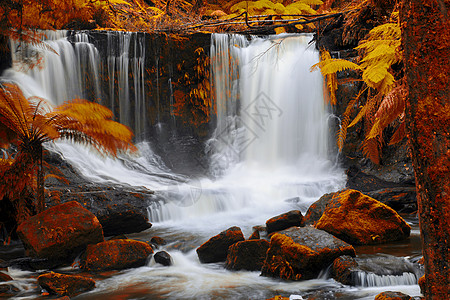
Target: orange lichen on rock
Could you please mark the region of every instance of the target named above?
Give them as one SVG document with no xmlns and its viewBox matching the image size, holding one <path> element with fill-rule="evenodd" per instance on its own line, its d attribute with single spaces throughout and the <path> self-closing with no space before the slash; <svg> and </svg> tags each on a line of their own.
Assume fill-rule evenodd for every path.
<svg viewBox="0 0 450 300">
<path fill-rule="evenodd" d="M 51 272 L 38 276 L 38 282 L 41 287 L 51 293 L 61 296 L 65 296 L 74 297 L 84 292 L 90 291 L 95 288 L 95 281 L 92 279 L 87 277 L 75 275 L 68 275 Z"/>
<path fill-rule="evenodd" d="M 228 252 L 228 248 L 232 245 L 240 241 L 245 241 L 242 231 L 239 227 L 234 226 L 211 238 L 200 246 L 196 251 L 198 255 L 200 262 L 204 263 L 208 263 L 224 261 L 226 260 Z"/>
<path fill-rule="evenodd" d="M 236 243 L 229 247 L 226 264 L 226 269 L 239 270 L 244 270 L 255 271 L 260 270 L 264 262 L 266 255 L 266 253 L 269 247 L 269 242 L 266 240 L 257 239 L 255 240 L 251 240 L 241 241 Z"/>
<path fill-rule="evenodd" d="M 89 244 L 97 243 L 104 240 L 102 228 L 97 218 L 90 212 L 84 208 L 76 201 L 71 201 L 48 209 L 41 213 L 30 218 L 19 225 L 17 232 L 24 245 L 28 255 L 41 258 L 69 259 L 73 258 Z"/>
<path fill-rule="evenodd" d="M 270 247 L 267 252 L 265 261 L 262 270 L 262 275 L 265 276 L 275 277 L 292 280 L 309 279 L 315 278 L 323 268 L 325 268 L 341 255 L 346 255 L 355 256 L 355 249 L 350 245 L 323 231 L 308 227 L 291 227 L 290 229 L 282 231 L 273 235 L 270 242 Z"/>
<path fill-rule="evenodd" d="M 326 208 L 322 216 L 316 224 L 316 228 L 324 230 L 349 243 L 358 245 L 363 244 L 379 244 L 404 239 L 409 236 L 411 228 L 394 210 L 380 202 L 355 190 L 348 189 L 336 194 Z"/>
<path fill-rule="evenodd" d="M 408 295 L 404 294 L 405 293 L 388 291 L 387 292 L 383 292 L 379 294 L 375 297 L 375 300 L 407 300 L 414 299 Z"/>
<path fill-rule="evenodd" d="M 146 243 L 140 241 L 125 239 L 121 239 L 117 240 L 111 240 L 88 246 L 85 254 L 82 256 L 80 265 L 82 269 L 93 271 L 113 270 L 117 270 L 135 267 L 139 267 L 145 265 L 149 255 L 153 254 L 153 250 L 151 246 Z"/>
</svg>

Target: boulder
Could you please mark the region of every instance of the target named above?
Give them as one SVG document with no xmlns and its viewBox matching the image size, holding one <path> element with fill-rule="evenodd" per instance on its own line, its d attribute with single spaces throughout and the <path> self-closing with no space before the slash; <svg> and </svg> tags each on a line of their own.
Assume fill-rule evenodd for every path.
<svg viewBox="0 0 450 300">
<path fill-rule="evenodd" d="M 2 272 L 0 272 L 0 282 L 12 281 L 13 280 L 9 275 Z"/>
<path fill-rule="evenodd" d="M 331 275 L 335 280 L 347 285 L 358 286 L 372 286 L 395 285 L 411 285 L 416 284 L 418 280 L 423 273 L 423 271 L 419 264 L 415 264 L 403 258 L 384 254 L 379 254 L 375 256 L 367 255 L 354 258 L 349 256 L 342 256 L 336 259 L 333 263 L 331 271 Z"/>
<path fill-rule="evenodd" d="M 153 257 L 154 257 L 155 261 L 156 262 L 162 265 L 167 266 L 171 266 L 172 264 L 172 260 L 170 254 L 165 251 L 157 251 L 159 252 L 155 253 Z"/>
<path fill-rule="evenodd" d="M 326 206 L 321 217 L 316 223 L 316 228 L 324 230 L 345 241 L 353 245 L 376 244 L 391 242 L 404 239 L 409 237 L 411 228 L 393 209 L 378 201 L 355 190 L 344 190 L 333 195 Z"/>
<path fill-rule="evenodd" d="M 287 229 L 294 226 L 303 227 L 304 223 L 303 216 L 299 210 L 293 210 L 288 212 L 274 217 L 266 221 L 266 230 L 268 234 L 286 229 Z"/>
<path fill-rule="evenodd" d="M 49 293 L 54 294 L 61 296 L 65 296 L 74 297 L 80 294 L 91 290 L 95 288 L 95 281 L 92 279 L 87 277 L 75 275 L 68 275 L 51 272 L 38 276 L 38 283 L 41 287 L 49 292 Z"/>
<path fill-rule="evenodd" d="M 71 262 L 78 253 L 85 249 L 87 245 L 104 241 L 102 228 L 97 218 L 90 212 L 84 208 L 77 202 L 73 201 L 52 207 L 30 218 L 19 225 L 17 232 L 23 244 L 28 256 L 40 258 L 47 258 L 55 260 L 63 260 Z"/>
<path fill-rule="evenodd" d="M 117 270 L 142 266 L 146 264 L 149 255 L 154 254 L 151 246 L 146 243 L 139 241 L 118 239 L 120 240 L 111 240 L 88 246 L 85 253 L 82 255 L 80 263 L 81 268 L 90 271 Z"/>
<path fill-rule="evenodd" d="M 108 206 L 106 210 L 97 213 L 97 217 L 103 228 L 104 234 L 106 236 L 110 236 L 133 233 L 140 232 L 149 228 L 151 228 L 152 224 L 148 222 L 147 215 L 143 213 L 130 205 L 123 204 L 125 205 L 116 205 Z"/>
<path fill-rule="evenodd" d="M 336 193 L 328 193 L 330 194 L 325 194 L 318 200 L 312 204 L 311 205 L 308 209 L 304 218 L 305 224 L 308 225 L 315 225 L 319 219 L 320 219 L 324 212 L 326 208 L 329 204 L 331 200 Z"/>
<path fill-rule="evenodd" d="M 416 189 L 413 185 L 412 187 L 399 187 L 385 188 L 374 191 L 367 192 L 366 194 L 371 197 L 387 205 L 399 213 L 411 214 L 417 212 L 417 204 Z"/>
<path fill-rule="evenodd" d="M 196 251 L 198 255 L 199 259 L 201 263 L 211 263 L 225 261 L 227 257 L 228 252 L 228 248 L 235 243 L 244 240 L 243 233 L 239 227 L 234 226 L 211 238 L 200 246 Z"/>
<path fill-rule="evenodd" d="M 266 257 L 266 253 L 269 247 L 269 242 L 266 240 L 251 240 L 241 241 L 236 243 L 229 247 L 226 263 L 226 268 L 233 270 L 241 270 L 256 271 L 261 270 L 263 264 Z"/>
<path fill-rule="evenodd" d="M 377 295 L 374 300 L 412 300 L 413 298 L 406 294 L 400 292 L 386 291 L 387 292 L 383 292 Z"/>
<path fill-rule="evenodd" d="M 291 227 L 291 228 L 274 234 L 270 240 L 270 244 L 262 270 L 262 276 L 275 277 L 292 280 L 299 280 L 316 278 L 320 271 L 328 266 L 338 257 L 344 255 L 355 256 L 355 250 L 352 246 L 328 233 L 311 227 Z"/>
</svg>

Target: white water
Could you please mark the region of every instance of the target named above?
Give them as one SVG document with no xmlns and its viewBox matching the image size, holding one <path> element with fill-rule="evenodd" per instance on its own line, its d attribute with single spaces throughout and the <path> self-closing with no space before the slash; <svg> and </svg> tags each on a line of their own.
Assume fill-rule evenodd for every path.
<svg viewBox="0 0 450 300">
<path fill-rule="evenodd" d="M 210 172 L 213 178 L 199 177 L 188 178 L 172 173 L 146 143 L 140 144 L 141 157 L 122 156 L 118 159 L 102 158 L 85 147 L 62 142 L 53 146 L 86 177 L 93 181 L 110 184 L 115 183 L 146 187 L 156 191 L 161 200 L 150 207 L 149 215 L 153 225 L 150 233 L 137 234 L 136 238 L 148 240 L 151 235 L 160 235 L 171 241 L 183 241 L 187 246 L 195 248 L 210 237 L 231 226 L 240 226 L 247 238 L 253 225 L 262 225 L 268 218 L 291 209 L 301 209 L 304 213 L 309 205 L 325 193 L 337 190 L 345 185 L 345 176 L 328 157 L 328 136 L 327 113 L 322 94 L 322 78 L 318 72 L 310 73 L 308 68 L 318 61 L 318 54 L 308 42 L 312 36 L 287 36 L 265 39 L 253 38 L 250 42 L 241 36 L 213 35 L 211 52 L 212 60 L 212 82 L 215 89 L 214 99 L 217 109 L 217 129 L 205 147 L 210 157 Z M 229 272 L 219 264 L 199 264 L 195 251 L 181 252 L 167 248 L 175 262 L 173 266 L 164 268 L 151 261 L 146 267 L 123 271 L 115 276 L 98 282 L 96 290 L 81 296 L 81 299 L 118 298 L 128 297 L 142 299 L 164 298 L 175 299 L 263 299 L 279 294 L 303 294 L 316 290 L 340 293 L 352 299 L 372 299 L 379 291 L 375 289 L 345 287 L 327 278 L 297 282 L 286 282 L 260 277 L 258 272 Z M 34 94 L 51 100 L 56 104 L 71 97 L 81 97 L 84 90 L 80 67 L 67 67 L 81 63 L 78 44 L 73 47 L 65 39 L 53 41 L 58 47 L 59 57 L 41 50 L 47 66 L 37 73 L 14 71 L 7 72 L 4 79 L 17 81 L 30 95 Z M 130 108 L 122 99 L 129 99 L 127 71 L 132 69 L 135 79 L 135 98 L 144 101 L 143 57 L 131 62 L 128 56 L 131 34 L 120 33 L 120 51 L 108 54 L 107 66 L 110 79 L 109 98 L 99 100 L 104 104 L 109 99 L 113 109 L 117 104 L 121 122 L 132 122 L 127 113 Z M 96 79 L 95 57 L 97 52 L 84 39 L 79 40 L 87 50 L 84 62 L 90 66 L 87 72 Z M 405 291 L 411 295 L 419 295 L 417 285 L 409 286 L 390 286 L 389 289 Z M 138 111 L 133 128 L 140 128 L 146 116 Z M 64 78 L 64 82 L 55 84 L 55 78 Z M 118 79 L 118 87 L 112 83 Z"/>
</svg>

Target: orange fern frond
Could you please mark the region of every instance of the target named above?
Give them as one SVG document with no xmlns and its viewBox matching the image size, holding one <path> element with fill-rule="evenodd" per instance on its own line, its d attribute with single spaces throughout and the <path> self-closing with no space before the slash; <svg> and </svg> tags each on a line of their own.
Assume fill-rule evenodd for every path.
<svg viewBox="0 0 450 300">
<path fill-rule="evenodd" d="M 370 138 L 365 137 L 367 138 L 363 141 L 362 149 L 363 155 L 370 159 L 373 163 L 378 164 L 380 164 L 380 158 L 381 140 L 381 136 L 377 137 L 368 139 Z"/>
<path fill-rule="evenodd" d="M 406 122 L 403 121 L 399 126 L 392 136 L 388 145 L 393 145 L 403 140 L 406 136 Z"/>
<path fill-rule="evenodd" d="M 373 138 L 380 134 L 386 127 L 396 119 L 404 112 L 405 106 L 405 89 L 402 84 L 394 89 L 385 96 L 378 109 L 375 115 L 375 121 L 373 126 L 368 135 L 368 138 Z"/>
</svg>

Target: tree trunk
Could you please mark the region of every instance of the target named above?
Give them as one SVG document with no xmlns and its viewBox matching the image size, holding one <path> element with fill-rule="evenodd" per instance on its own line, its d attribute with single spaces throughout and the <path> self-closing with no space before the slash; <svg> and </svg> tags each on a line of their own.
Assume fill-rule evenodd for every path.
<svg viewBox="0 0 450 300">
<path fill-rule="evenodd" d="M 450 5 L 450 0 L 403 0 L 400 16 L 402 27 L 402 45 L 404 52 L 405 73 L 407 81 L 408 93 L 406 104 L 406 116 L 408 135 L 411 148 L 416 181 L 420 226 L 425 264 L 425 286 L 423 292 L 426 299 L 450 299 L 450 153 L 450 23 L 449 19 Z"/>
</svg>

